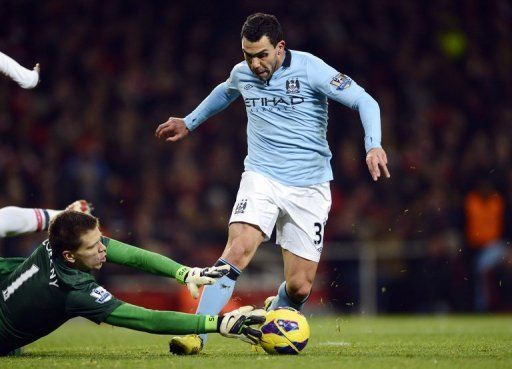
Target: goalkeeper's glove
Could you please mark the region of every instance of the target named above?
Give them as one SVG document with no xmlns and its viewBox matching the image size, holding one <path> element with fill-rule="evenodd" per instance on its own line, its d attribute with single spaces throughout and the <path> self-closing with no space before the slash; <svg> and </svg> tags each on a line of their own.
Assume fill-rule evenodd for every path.
<svg viewBox="0 0 512 369">
<path fill-rule="evenodd" d="M 222 266 L 216 266 L 205 268 L 191 268 L 184 266 L 179 269 L 176 273 L 176 279 L 181 283 L 186 285 L 190 293 L 195 300 L 199 294 L 199 287 L 203 285 L 210 285 L 215 283 L 217 279 L 229 273 L 230 267 L 229 265 L 224 265 Z"/>
<path fill-rule="evenodd" d="M 258 326 L 265 322 L 267 312 L 262 309 L 256 309 L 255 311 L 253 306 L 244 306 L 240 308 L 227 313 L 222 316 L 219 316 L 218 325 L 219 334 L 229 338 L 238 338 L 245 342 L 252 344 L 257 344 L 262 335 L 262 331 L 251 326 Z"/>
</svg>

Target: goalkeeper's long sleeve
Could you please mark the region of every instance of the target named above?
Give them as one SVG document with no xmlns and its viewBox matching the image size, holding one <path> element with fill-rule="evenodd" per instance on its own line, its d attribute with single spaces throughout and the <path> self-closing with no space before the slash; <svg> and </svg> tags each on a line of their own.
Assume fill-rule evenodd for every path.
<svg viewBox="0 0 512 369">
<path fill-rule="evenodd" d="M 178 263 L 171 259 L 159 254 L 146 250 L 112 239 L 104 237 L 103 239 L 104 243 L 107 247 L 106 253 L 107 261 L 113 263 L 132 267 L 151 274 L 175 278 L 182 283 L 189 268 Z"/>
<path fill-rule="evenodd" d="M 112 325 L 157 334 L 194 334 L 218 332 L 218 316 L 202 315 L 189 314 L 171 311 L 162 311 L 152 310 L 126 303 L 124 303 L 117 308 L 106 318 L 105 322 Z"/>
</svg>

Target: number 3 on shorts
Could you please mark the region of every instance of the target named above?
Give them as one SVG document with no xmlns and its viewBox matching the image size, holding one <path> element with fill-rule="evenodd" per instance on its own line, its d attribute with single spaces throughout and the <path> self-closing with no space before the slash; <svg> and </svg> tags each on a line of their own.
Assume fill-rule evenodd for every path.
<svg viewBox="0 0 512 369">
<path fill-rule="evenodd" d="M 315 224 L 314 222 L 315 231 L 315 235 L 314 244 L 317 245 L 321 244 L 323 235 L 323 228 L 321 223 L 317 222 Z"/>
</svg>

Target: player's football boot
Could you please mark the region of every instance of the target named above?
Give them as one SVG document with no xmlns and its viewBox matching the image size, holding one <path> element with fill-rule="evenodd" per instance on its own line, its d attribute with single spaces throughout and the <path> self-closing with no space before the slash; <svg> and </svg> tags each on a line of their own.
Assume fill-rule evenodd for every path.
<svg viewBox="0 0 512 369">
<path fill-rule="evenodd" d="M 264 310 L 269 311 L 269 309 L 273 301 L 277 296 L 270 296 L 266 298 L 264 304 Z"/>
<path fill-rule="evenodd" d="M 203 348 L 203 344 L 202 340 L 198 335 L 194 334 L 182 336 L 177 336 L 172 338 L 169 344 L 169 349 L 172 354 L 181 355 L 195 355 L 199 353 Z"/>
</svg>

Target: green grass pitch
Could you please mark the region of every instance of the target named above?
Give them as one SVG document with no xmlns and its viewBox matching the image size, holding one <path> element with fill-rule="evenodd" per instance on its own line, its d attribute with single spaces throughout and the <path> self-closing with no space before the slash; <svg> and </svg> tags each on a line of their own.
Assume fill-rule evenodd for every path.
<svg viewBox="0 0 512 369">
<path fill-rule="evenodd" d="M 471 368 L 486 369 L 512 368 L 512 316 L 393 316 L 372 318 L 352 316 L 309 317 L 312 333 L 309 344 L 299 356 L 271 356 L 264 353 L 251 352 L 248 344 L 211 334 L 207 348 L 198 356 L 182 357 L 172 356 L 167 353 L 168 337 L 152 335 L 104 325 L 99 326 L 82 320 L 69 322 L 54 333 L 25 348 L 22 357 L 0 358 L 0 368 L 43 368 L 163 368 L 167 369 L 208 368 L 220 369 L 283 368 L 299 369 L 304 368 L 326 369 L 339 368 Z"/>
</svg>

